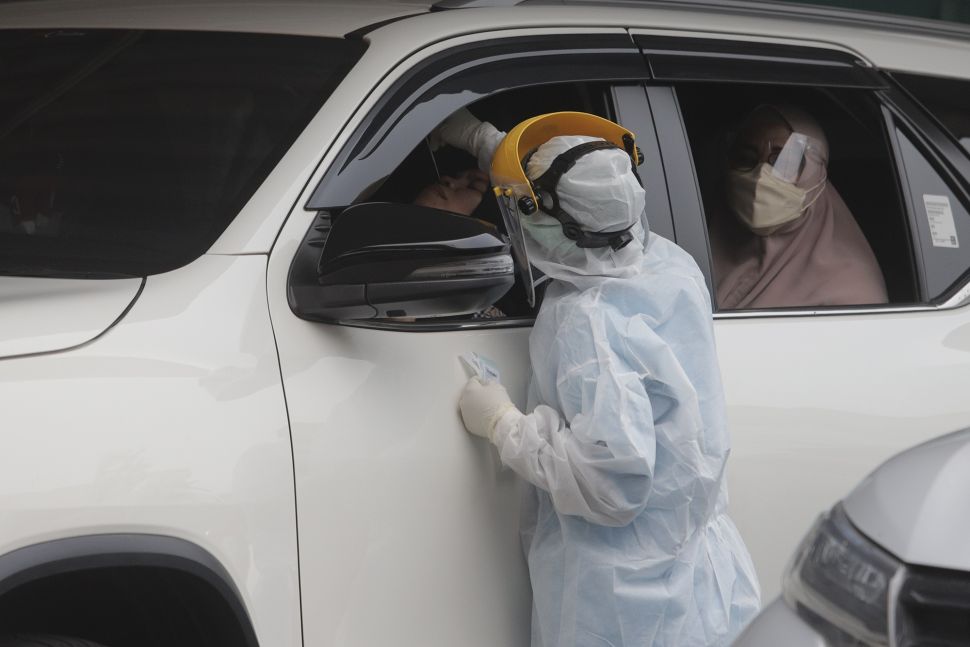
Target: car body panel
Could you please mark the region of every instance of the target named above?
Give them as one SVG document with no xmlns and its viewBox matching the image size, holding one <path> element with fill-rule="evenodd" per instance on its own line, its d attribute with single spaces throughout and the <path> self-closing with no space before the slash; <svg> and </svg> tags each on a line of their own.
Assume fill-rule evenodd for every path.
<svg viewBox="0 0 970 647">
<path fill-rule="evenodd" d="M 907 566 L 925 566 L 946 569 L 951 572 L 970 572 L 970 556 L 965 539 L 970 529 L 970 518 L 966 513 L 966 493 L 970 485 L 970 428 L 938 437 L 891 457 L 857 485 L 841 504 L 853 525 L 867 537 L 892 554 Z M 734 643 L 734 647 L 770 647 L 781 644 L 797 647 L 824 647 L 830 643 L 815 628 L 781 599 L 777 598 L 754 619 Z M 923 598 L 924 611 L 935 605 L 948 603 L 937 594 Z M 899 608 L 894 597 L 889 608 Z M 895 591 L 906 584 L 895 584 Z"/>
<path fill-rule="evenodd" d="M 282 388 L 265 298 L 266 257 L 205 257 L 179 270 L 147 279 L 145 290 L 126 317 L 105 336 L 72 351 L 0 360 L 0 407 L 4 412 L 2 435 L 6 451 L 0 453 L 0 554 L 49 540 L 101 533 L 143 533 L 172 536 L 195 543 L 216 557 L 241 591 L 262 645 L 300 646 L 299 599 L 292 465 Z"/>
<path fill-rule="evenodd" d="M 967 494 L 970 490 L 970 430 L 950 434 L 909 450 L 887 461 L 860 483 L 844 501 L 847 514 L 860 531 L 907 564 L 966 571 L 970 572 L 970 544 L 965 540 L 970 534 L 970 517 L 967 512 Z M 952 334 L 950 341 L 957 344 L 965 352 L 970 351 L 970 325 Z"/>
<path fill-rule="evenodd" d="M 781 598 L 775 598 L 772 602 L 764 607 L 755 620 L 750 623 L 732 645 L 736 647 L 823 647 L 828 647 L 827 641 L 785 604 Z"/>
<path fill-rule="evenodd" d="M 970 309 L 965 307 L 948 311 L 831 316 L 730 318 L 717 320 L 715 326 L 732 440 L 732 454 L 728 464 L 730 511 L 753 555 L 766 600 L 778 594 L 785 564 L 820 511 L 829 508 L 882 461 L 910 446 L 970 424 L 970 400 L 962 394 L 970 380 Z"/>
<path fill-rule="evenodd" d="M 301 321 L 291 312 L 285 296 L 289 264 L 312 218 L 310 213 L 288 222 L 270 262 L 268 285 L 270 305 L 284 379 L 292 433 L 299 507 L 304 639 L 307 645 L 529 645 L 530 586 L 517 532 L 520 486 L 516 475 L 503 467 L 493 447 L 464 431 L 456 402 L 467 377 L 458 355 L 473 349 L 491 359 L 502 373 L 501 379 L 519 405 L 525 405 L 528 328 L 483 329 L 453 332 L 398 332 Z"/>
<path fill-rule="evenodd" d="M 0 302 L 4 307 L 4 313 L 0 320 L 0 358 L 56 351 L 81 345 L 102 334 L 122 316 L 137 297 L 142 286 L 142 278 L 95 280 L 24 277 L 0 277 Z"/>
</svg>

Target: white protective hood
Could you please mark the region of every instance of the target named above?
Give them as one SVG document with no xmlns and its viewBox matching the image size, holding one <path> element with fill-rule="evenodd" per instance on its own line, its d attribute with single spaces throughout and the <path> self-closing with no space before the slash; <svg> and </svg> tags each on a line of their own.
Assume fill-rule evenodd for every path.
<svg viewBox="0 0 970 647">
<path fill-rule="evenodd" d="M 623 150 L 597 150 L 579 159 L 574 167 L 561 176 L 557 189 L 560 206 L 584 228 L 596 232 L 622 230 L 632 225 L 633 241 L 618 251 L 610 248 L 581 248 L 564 236 L 560 222 L 541 212 L 522 219 L 530 263 L 546 275 L 582 287 L 595 283 L 595 277 L 627 277 L 637 274 L 642 261 L 648 229 L 644 213 L 646 194 L 632 171 L 630 158 Z M 587 136 L 559 136 L 539 147 L 529 159 L 526 168 L 527 176 L 533 180 L 543 174 L 558 155 L 579 144 L 598 140 Z"/>
</svg>

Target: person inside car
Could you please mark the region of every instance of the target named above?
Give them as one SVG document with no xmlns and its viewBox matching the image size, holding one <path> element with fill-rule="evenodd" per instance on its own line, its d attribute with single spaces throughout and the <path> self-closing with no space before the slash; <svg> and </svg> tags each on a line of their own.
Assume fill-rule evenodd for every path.
<svg viewBox="0 0 970 647">
<path fill-rule="evenodd" d="M 726 199 L 735 218 L 714 218 L 711 224 L 711 240 L 716 280 L 716 301 L 720 309 L 731 309 L 878 304 L 888 301 L 884 279 L 872 250 L 851 212 L 827 177 L 829 150 L 825 134 L 813 117 L 797 107 L 782 105 L 760 105 L 743 120 L 727 156 Z"/>
<path fill-rule="evenodd" d="M 614 123 L 590 114 L 559 112 L 528 119 L 503 136 L 491 160 L 491 179 L 509 231 L 523 231 L 521 256 L 551 278 L 528 343 L 531 362 L 530 413 L 519 411 L 499 381 L 468 380 L 458 404 L 467 431 L 490 440 L 497 448 L 502 462 L 530 483 L 521 528 L 533 592 L 532 645 L 651 645 L 655 647 L 727 646 L 759 608 L 759 589 L 750 556 L 727 511 L 725 467 L 730 445 L 713 332 L 710 297 L 694 259 L 674 243 L 649 233 L 644 215 L 646 197 L 635 168 L 640 159 L 632 133 Z M 472 140 L 445 137 L 447 141 L 481 157 Z M 484 127 L 468 123 L 445 133 L 481 131 Z"/>
<path fill-rule="evenodd" d="M 439 181 L 425 186 L 418 194 L 412 202 L 416 205 L 434 208 L 464 215 L 471 215 L 481 202 L 485 191 L 488 187 L 488 174 L 478 169 L 469 169 L 458 174 L 454 177 L 443 175 Z"/>
</svg>

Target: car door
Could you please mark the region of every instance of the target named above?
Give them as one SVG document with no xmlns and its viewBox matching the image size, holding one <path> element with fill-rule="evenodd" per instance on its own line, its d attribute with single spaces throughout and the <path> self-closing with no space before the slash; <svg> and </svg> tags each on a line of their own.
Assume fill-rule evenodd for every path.
<svg viewBox="0 0 970 647">
<path fill-rule="evenodd" d="M 302 241 L 319 214 L 360 200 L 385 178 L 393 178 L 403 161 L 421 155 L 421 139 L 455 110 L 475 100 L 538 83 L 641 82 L 647 69 L 627 33 L 620 29 L 576 32 L 546 29 L 487 34 L 448 41 L 418 55 L 386 78 L 375 91 L 379 97 L 353 125 L 345 146 L 325 161 L 320 181 L 311 184 L 287 222 L 271 255 L 268 279 L 269 301 L 285 385 L 293 446 L 298 508 L 304 640 L 306 645 L 529 645 L 530 636 L 530 586 L 518 535 L 519 482 L 487 443 L 464 432 L 457 408 L 458 395 L 467 378 L 458 356 L 472 350 L 492 359 L 516 404 L 525 406 L 531 313 L 495 319 L 312 321 L 298 317 L 287 294 Z M 630 112 L 629 119 L 650 125 L 649 114 Z M 620 105 L 630 89 L 617 88 L 613 105 Z"/>
<path fill-rule="evenodd" d="M 965 273 L 970 266 L 968 205 L 966 158 L 887 78 L 852 54 L 834 49 L 732 40 L 666 38 L 644 31 L 635 33 L 655 76 L 648 89 L 664 159 L 678 243 L 693 254 L 715 286 L 718 278 L 712 262 L 705 212 L 716 200 L 702 190 L 703 172 L 713 166 L 714 146 L 706 148 L 685 117 L 705 91 L 716 83 L 726 93 L 762 96 L 773 88 L 788 99 L 819 93 L 819 102 L 852 126 L 835 129 L 851 141 L 853 129 L 870 130 L 882 149 L 861 162 L 842 144 L 837 178 L 830 161 L 830 180 L 837 183 L 868 239 L 882 267 L 891 301 L 884 305 L 834 308 L 812 307 L 715 312 L 715 326 L 726 393 L 733 450 L 729 466 L 730 510 L 754 558 L 766 600 L 778 593 L 785 563 L 818 512 L 829 507 L 883 460 L 907 446 L 970 425 L 970 403 L 963 386 L 970 382 L 970 324 Z M 941 242 L 929 229 L 943 217 L 954 234 L 953 243 Z M 948 205 L 946 214 L 932 212 L 931 198 Z M 834 159 L 841 142 L 829 133 Z M 853 115 L 853 106 L 869 106 L 869 113 Z"/>
</svg>

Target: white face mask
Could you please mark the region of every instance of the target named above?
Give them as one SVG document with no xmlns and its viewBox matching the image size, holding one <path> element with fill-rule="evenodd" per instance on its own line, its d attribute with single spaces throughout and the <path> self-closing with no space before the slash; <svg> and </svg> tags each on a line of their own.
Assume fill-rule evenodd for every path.
<svg viewBox="0 0 970 647">
<path fill-rule="evenodd" d="M 772 171 L 772 166 L 767 163 L 762 163 L 750 171 L 729 170 L 728 204 L 741 220 L 756 234 L 766 236 L 775 232 L 779 227 L 800 217 L 821 196 L 821 189 L 826 181 L 824 177 L 819 183 L 807 190 L 778 178 Z M 807 193 L 819 189 L 813 199 L 806 204 Z"/>
</svg>

